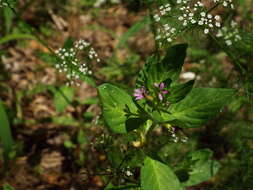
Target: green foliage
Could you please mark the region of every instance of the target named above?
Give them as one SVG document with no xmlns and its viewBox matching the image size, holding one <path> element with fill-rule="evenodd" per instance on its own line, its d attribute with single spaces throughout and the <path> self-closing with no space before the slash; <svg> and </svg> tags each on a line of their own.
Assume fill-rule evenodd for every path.
<svg viewBox="0 0 253 190">
<path fill-rule="evenodd" d="M 235 90 L 231 89 L 199 88 L 195 88 L 180 102 L 172 105 L 169 109 L 169 111 L 175 119 L 173 123 L 180 125 L 182 127 L 190 128 L 195 127 L 199 127 L 216 115 L 221 112 L 223 107 L 228 103 L 235 94 Z"/>
<path fill-rule="evenodd" d="M 138 131 L 142 134 L 142 143 L 149 142 L 149 136 L 157 122 L 168 127 L 177 126 L 185 128 L 200 127 L 220 112 L 224 106 L 231 101 L 236 91 L 232 89 L 212 88 L 193 88 L 194 81 L 190 81 L 183 84 L 179 84 L 175 81 L 178 79 L 186 54 L 186 44 L 170 47 L 161 63 L 155 56 L 151 57 L 140 73 L 136 86 L 147 87 L 148 91 L 144 90 L 143 101 L 134 102 L 128 94 L 119 88 L 109 84 L 103 84 L 98 89 L 100 99 L 103 109 L 103 115 L 106 122 L 112 132 L 121 133 L 126 133 L 133 130 Z M 149 158 L 145 159 L 144 164 L 141 170 L 141 185 L 144 190 L 167 189 L 183 189 L 182 185 L 185 186 L 190 186 L 198 184 L 204 181 L 208 180 L 216 174 L 219 168 L 219 163 L 210 159 L 213 153 L 209 150 L 205 149 L 193 152 L 190 152 L 183 162 L 179 164 L 177 174 L 182 183 L 181 185 L 173 171 L 169 166 Z M 122 154 L 119 150 L 114 149 L 108 152 L 109 158 L 115 167 L 119 166 L 123 159 Z M 164 96 L 164 100 L 155 98 L 157 92 L 164 89 L 168 90 Z M 151 128 L 144 125 L 147 119 L 151 119 Z M 154 84 L 164 83 L 166 88 L 159 86 L 159 90 Z M 151 148 L 151 155 L 157 155 Z"/>
<path fill-rule="evenodd" d="M 136 23 L 130 28 L 129 29 L 126 33 L 119 38 L 119 42 L 117 46 L 117 48 L 121 48 L 124 44 L 126 44 L 128 39 L 132 36 L 139 31 L 148 24 L 150 23 L 150 21 L 149 17 L 143 17 L 145 18 L 141 20 Z"/>
<path fill-rule="evenodd" d="M 176 103 L 180 101 L 185 98 L 185 97 L 191 90 L 193 86 L 194 82 L 192 79 L 191 81 L 189 81 L 183 84 L 176 85 L 171 87 L 169 93 L 170 93 L 168 97 L 165 99 L 172 103 Z"/>
<path fill-rule="evenodd" d="M 119 88 L 110 84 L 104 84 L 100 86 L 99 85 L 98 90 L 99 96 L 102 104 L 103 114 L 106 123 L 111 130 L 116 133 L 125 133 L 130 130 L 128 129 L 126 124 L 124 123 L 128 120 L 127 114 L 127 110 L 134 114 L 137 114 L 137 108 L 132 99 L 131 96 Z"/>
<path fill-rule="evenodd" d="M 152 88 L 155 82 L 156 83 L 160 83 L 165 81 L 169 79 L 175 82 L 178 78 L 182 68 L 186 54 L 187 45 L 185 44 L 179 44 L 167 49 L 165 57 L 163 58 L 161 62 L 155 57 L 156 56 L 150 58 L 147 63 L 141 71 L 140 70 L 139 76 L 136 83 L 137 87 L 144 86 L 142 85 L 149 87 L 147 88 Z"/>
<path fill-rule="evenodd" d="M 57 88 L 54 90 L 54 104 L 57 112 L 63 112 L 68 105 L 71 104 L 71 103 L 73 99 L 74 93 L 74 89 L 70 87 L 66 86 L 61 86 L 63 87 Z"/>
<path fill-rule="evenodd" d="M 3 190 L 14 190 L 14 189 L 11 185 L 7 184 L 4 184 L 3 186 Z"/>
<path fill-rule="evenodd" d="M 169 166 L 162 163 L 151 158 L 147 157 L 144 162 L 144 166 L 141 169 L 141 186 L 143 190 L 182 190 L 184 189 L 181 185 L 177 177 Z"/>
<path fill-rule="evenodd" d="M 13 21 L 14 15 L 11 9 L 7 7 L 3 10 L 3 11 L 5 22 L 5 29 L 6 29 L 5 33 L 8 34 L 11 30 L 12 23 Z"/>
<path fill-rule="evenodd" d="M 207 149 L 201 149 L 203 150 L 194 151 L 189 153 L 181 164 L 183 167 L 183 169 L 187 171 L 189 177 L 188 178 L 183 184 L 185 186 L 192 186 L 208 180 L 215 175 L 218 171 L 220 167 L 220 165 L 217 161 L 213 160 L 210 159 L 212 155 L 212 151 L 211 151 Z"/>
<path fill-rule="evenodd" d="M 1 119 L 0 128 L 0 139 L 3 144 L 4 152 L 4 157 L 6 161 L 9 159 L 9 155 L 12 150 L 14 143 L 12 136 L 10 127 L 8 118 L 3 105 L 2 101 L 0 101 L 0 121 Z"/>
<path fill-rule="evenodd" d="M 218 29 L 213 26 L 206 35 L 199 34 L 194 28 L 203 30 L 202 26 L 192 20 L 188 20 L 188 27 L 177 26 L 180 20 L 176 14 L 179 10 L 176 0 L 164 0 L 154 1 L 150 0 L 126 1 L 116 9 L 121 12 L 122 5 L 132 7 L 136 12 L 140 7 L 144 9 L 138 17 L 139 21 L 129 27 L 121 37 L 117 34 L 122 32 L 121 27 L 115 31 L 110 27 L 113 23 L 109 23 L 109 27 L 96 24 L 96 18 L 102 9 L 98 7 L 88 16 L 90 10 L 94 5 L 95 1 L 85 0 L 69 3 L 65 0 L 54 3 L 50 2 L 45 3 L 54 13 L 50 15 L 55 23 L 53 16 L 60 18 L 67 18 L 58 9 L 71 10 L 74 18 L 80 12 L 85 11 L 90 25 L 84 29 L 98 30 L 107 34 L 117 42 L 115 49 L 113 56 L 96 64 L 89 62 L 85 52 L 78 52 L 86 56 L 79 60 L 92 66 L 90 76 L 79 72 L 78 63 L 72 67 L 66 64 L 70 72 L 77 72 L 77 78 L 88 83 L 93 87 L 97 87 L 99 97 L 82 100 L 73 97 L 75 92 L 73 87 L 62 86 L 58 87 L 43 85 L 39 85 L 31 90 L 16 91 L 11 89 L 7 94 L 14 94 L 15 100 L 13 114 L 13 122 L 22 126 L 37 124 L 35 120 L 26 119 L 23 114 L 27 112 L 23 107 L 23 100 L 25 105 L 27 97 L 50 91 L 53 95 L 53 103 L 58 113 L 42 123 L 51 122 L 55 125 L 60 125 L 64 129 L 73 128 L 64 140 L 62 144 L 69 157 L 65 161 L 73 160 L 72 172 L 86 165 L 87 160 L 93 162 L 88 168 L 95 171 L 88 171 L 89 179 L 101 171 L 105 182 L 107 190 L 181 190 L 200 184 L 199 188 L 209 190 L 251 190 L 253 178 L 252 142 L 252 105 L 250 101 L 253 93 L 252 70 L 253 33 L 246 30 L 239 30 L 238 34 L 241 40 L 233 42 L 230 47 L 225 40 L 231 37 L 232 33 L 220 40 L 215 36 Z M 42 40 L 44 34 L 48 39 L 56 30 L 48 30 L 48 26 L 53 25 L 51 20 L 45 25 L 36 22 L 39 32 L 22 19 L 28 17 L 23 14 L 33 0 L 16 7 L 16 1 L 8 0 L 10 7 L 3 7 L 2 15 L 4 28 L 0 30 L 1 34 L 0 44 L 9 47 L 20 43 L 8 43 L 25 39 L 35 39 L 48 49 L 50 53 L 38 52 L 37 57 L 54 67 L 61 59 L 46 42 Z M 146 58 L 146 54 L 139 54 L 127 46 L 127 40 L 143 28 L 152 30 L 155 40 L 155 48 L 150 50 L 155 53 L 149 57 L 133 85 L 137 71 Z M 7 116 L 2 103 L 0 101 L 0 135 L 4 150 L 4 154 L 6 161 L 10 156 L 14 145 Z M 240 26 L 249 26 L 252 20 L 252 15 L 235 10 L 228 12 L 222 8 L 223 15 L 221 20 L 225 21 L 222 26 L 227 26 L 229 31 L 230 17 L 235 16 L 241 21 Z M 159 32 L 166 24 L 177 29 L 167 40 L 160 40 Z M 155 21 L 155 14 L 161 16 L 162 5 L 168 9 L 166 3 L 170 3 L 172 15 L 167 15 L 159 22 Z M 193 72 L 197 75 L 196 80 L 187 81 L 180 77 L 180 73 L 186 61 L 184 72 Z M 98 103 L 101 103 L 103 118 L 109 131 L 99 128 L 103 123 L 96 114 Z M 142 90 L 141 98 L 132 97 L 129 93 L 133 91 L 132 86 Z M 74 48 L 74 39 L 70 38 L 65 41 L 62 47 L 69 49 Z M 126 48 L 129 54 L 125 60 L 116 55 Z M 249 10 L 248 1 L 241 0 L 235 3 Z M 74 111 L 65 116 L 67 105 L 73 105 Z M 2 62 L 13 55 L 4 50 Z M 48 12 L 30 8 L 43 17 L 44 12 L 48 16 Z M 213 15 L 215 7 L 207 10 L 203 6 L 203 11 Z M 219 114 L 223 117 L 217 118 L 204 127 L 206 123 Z M 219 159 L 219 163 L 212 159 L 213 151 Z M 10 185 L 6 184 L 2 187 L 7 190 L 13 189 Z M 202 183 L 215 177 L 214 183 Z M 193 150 L 199 147 L 209 147 L 212 151 L 208 149 Z M 27 22 L 34 24 L 33 15 Z M 188 56 L 186 60 L 187 45 L 185 42 L 189 43 Z M 2 96 L 2 86 L 7 84 L 0 84 L 0 91 Z M 145 14 L 148 6 L 150 15 Z M 103 80 L 107 82 L 98 87 Z M 228 105 L 227 109 L 222 113 L 223 108 Z M 172 28 L 164 27 L 167 32 Z M 5 76 L 0 76 L 1 80 L 5 80 Z M 119 81 L 125 84 L 114 84 Z M 205 85 L 209 88 L 198 88 Z M 171 45 L 180 42 L 184 44 Z M 99 159 L 93 159 L 94 154 Z M 201 129 L 187 129 L 201 127 Z M 91 155 L 88 148 L 92 148 Z M 127 174 L 125 168 L 131 172 Z M 128 23 L 122 22 L 127 27 Z M 15 133 L 20 132 L 20 127 Z M 21 134 L 22 139 L 26 135 Z M 125 91 L 118 86 L 124 87 Z M 100 139 L 95 137 L 101 135 Z M 78 9 L 79 4 L 82 10 Z"/>
<path fill-rule="evenodd" d="M 35 39 L 34 36 L 33 36 L 29 34 L 16 33 L 12 34 L 9 34 L 5 36 L 0 39 L 0 44 L 3 44 L 14 40 L 27 39 Z"/>
</svg>

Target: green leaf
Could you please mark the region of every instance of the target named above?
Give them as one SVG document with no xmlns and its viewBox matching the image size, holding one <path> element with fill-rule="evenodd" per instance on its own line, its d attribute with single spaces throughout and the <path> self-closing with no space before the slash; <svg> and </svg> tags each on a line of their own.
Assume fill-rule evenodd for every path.
<svg viewBox="0 0 253 190">
<path fill-rule="evenodd" d="M 46 63 L 48 63 L 53 66 L 54 64 L 58 62 L 57 59 L 58 58 L 54 55 L 50 53 L 46 53 L 41 51 L 37 51 L 39 52 L 36 52 L 37 56 L 43 61 Z"/>
<path fill-rule="evenodd" d="M 140 72 L 139 76 L 137 80 L 137 86 L 141 86 L 145 85 L 149 88 L 153 87 L 154 83 L 160 83 L 165 81 L 169 79 L 173 82 L 177 80 L 181 71 L 186 55 L 187 44 L 180 44 L 173 46 L 168 49 L 166 54 L 162 61 L 157 60 L 154 56 L 150 58 L 144 67 Z"/>
<path fill-rule="evenodd" d="M 127 116 L 127 110 L 131 112 L 136 114 L 137 112 L 137 108 L 132 99 L 131 96 L 121 89 L 113 85 L 107 83 L 98 87 L 98 92 L 100 100 L 102 104 L 102 110 L 104 118 L 106 123 L 110 129 L 111 130 L 116 133 L 126 133 L 128 132 L 126 124 L 127 119 L 129 119 Z"/>
<path fill-rule="evenodd" d="M 12 24 L 13 24 L 14 13 L 12 11 L 9 7 L 5 7 L 3 10 L 3 13 L 5 21 L 4 23 L 5 23 L 6 34 L 10 33 Z"/>
<path fill-rule="evenodd" d="M 186 57 L 186 52 L 188 45 L 186 44 L 177 44 L 179 45 L 175 45 L 169 48 L 168 49 L 164 58 L 162 61 L 161 67 L 160 71 L 161 69 L 163 71 L 163 75 L 165 75 L 164 79 L 165 78 L 168 79 L 167 75 L 172 81 L 176 81 L 179 77 L 179 75 L 180 73 Z"/>
<path fill-rule="evenodd" d="M 143 17 L 145 18 L 141 20 L 136 23 L 132 26 L 131 27 L 125 34 L 120 37 L 118 41 L 119 41 L 118 46 L 117 44 L 117 48 L 121 48 L 124 44 L 126 44 L 128 39 L 143 28 L 143 27 L 147 26 L 150 22 L 150 21 L 149 17 Z"/>
<path fill-rule="evenodd" d="M 172 114 L 174 121 L 171 121 L 172 124 L 178 125 L 182 127 L 188 128 L 199 127 L 213 117 L 219 113 L 222 109 L 231 99 L 235 94 L 235 90 L 231 89 L 211 88 L 194 88 L 183 100 L 175 104 L 172 104 L 168 111 Z"/>
<path fill-rule="evenodd" d="M 121 165 L 122 161 L 124 158 L 124 156 L 119 148 L 117 147 L 111 146 L 113 147 L 110 147 L 107 151 L 108 161 L 109 159 L 110 164 L 113 168 L 117 168 Z"/>
<path fill-rule="evenodd" d="M 86 144 L 88 141 L 85 134 L 83 130 L 79 130 L 77 137 L 77 142 L 80 144 Z"/>
<path fill-rule="evenodd" d="M 138 128 L 143 125 L 146 121 L 148 119 L 142 118 L 130 118 L 128 119 L 127 119 L 126 123 L 126 127 L 127 131 L 131 131 Z"/>
<path fill-rule="evenodd" d="M 75 148 L 76 146 L 72 141 L 68 140 L 64 141 L 64 146 L 67 148 L 72 149 L 70 148 Z"/>
<path fill-rule="evenodd" d="M 187 181 L 182 184 L 185 186 L 192 186 L 208 180 L 212 177 L 218 172 L 220 165 L 217 161 L 213 160 L 210 159 L 212 155 L 212 151 L 211 151 L 208 149 L 203 149 L 201 150 L 195 151 L 188 154 L 184 162 L 184 163 L 189 166 L 186 168 L 184 168 L 188 170 L 189 177 Z"/>
<path fill-rule="evenodd" d="M 8 118 L 3 105 L 1 100 L 0 103 L 0 134 L 0 138 L 3 144 L 4 152 L 4 157 L 7 162 L 9 153 L 13 150 L 12 149 L 14 142 L 12 137 L 11 130 L 9 123 Z"/>
<path fill-rule="evenodd" d="M 165 99 L 168 101 L 172 103 L 176 103 L 180 101 L 185 98 L 185 97 L 192 89 L 194 82 L 194 80 L 193 80 L 186 82 L 187 83 L 177 85 L 170 88 L 169 92 L 169 96 Z"/>
<path fill-rule="evenodd" d="M 4 184 L 3 186 L 3 190 L 14 190 L 14 189 L 11 185 L 7 184 Z"/>
<path fill-rule="evenodd" d="M 78 123 L 73 117 L 69 116 L 56 116 L 58 117 L 53 117 L 52 119 L 53 123 L 64 126 L 77 126 L 78 124 Z"/>
<path fill-rule="evenodd" d="M 180 183 L 177 177 L 174 173 L 170 167 L 160 162 L 147 157 L 144 162 L 144 166 L 141 169 L 141 186 L 143 190 L 183 190 L 183 188 Z"/>
<path fill-rule="evenodd" d="M 15 33 L 14 34 L 10 34 L 5 36 L 0 39 L 0 44 L 2 44 L 6 43 L 10 41 L 24 39 L 35 39 L 35 37 L 29 34 Z"/>
<path fill-rule="evenodd" d="M 74 89 L 70 87 L 67 86 L 64 86 L 60 87 L 61 88 L 55 90 L 54 93 L 54 104 L 57 112 L 63 112 L 67 106 L 71 103 L 74 95 Z"/>
</svg>

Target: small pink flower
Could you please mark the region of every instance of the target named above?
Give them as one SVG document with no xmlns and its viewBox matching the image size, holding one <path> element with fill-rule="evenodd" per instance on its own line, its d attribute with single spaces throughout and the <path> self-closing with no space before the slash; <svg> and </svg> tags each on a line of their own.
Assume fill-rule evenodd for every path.
<svg viewBox="0 0 253 190">
<path fill-rule="evenodd" d="M 144 86 L 140 87 L 142 88 L 136 89 L 134 91 L 133 97 L 134 96 L 136 100 L 139 100 L 145 98 L 145 91 L 146 93 L 145 88 Z"/>
<path fill-rule="evenodd" d="M 159 100 L 162 101 L 164 97 L 163 96 L 163 95 L 168 93 L 168 91 L 163 89 L 165 88 L 165 83 L 161 82 L 163 83 L 157 84 L 159 83 L 154 83 L 154 86 L 160 89 L 160 91 L 161 91 L 158 95 Z"/>
</svg>

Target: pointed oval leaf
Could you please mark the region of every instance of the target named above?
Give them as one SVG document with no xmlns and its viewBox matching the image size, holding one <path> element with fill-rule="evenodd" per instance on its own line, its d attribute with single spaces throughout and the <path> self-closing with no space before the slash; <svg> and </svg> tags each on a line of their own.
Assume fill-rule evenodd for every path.
<svg viewBox="0 0 253 190">
<path fill-rule="evenodd" d="M 127 133 L 128 131 L 126 124 L 127 119 L 127 114 L 126 110 L 128 109 L 131 113 L 137 113 L 137 108 L 133 101 L 131 96 L 121 89 L 113 85 L 107 83 L 98 87 L 98 92 L 99 96 L 102 106 L 103 115 L 106 123 L 111 130 L 116 133 Z"/>
<path fill-rule="evenodd" d="M 167 80 L 167 79 L 171 79 L 172 81 L 176 81 L 178 78 L 184 63 L 184 60 L 186 56 L 187 44 L 179 44 L 173 46 L 169 48 L 168 49 L 165 56 L 162 61 L 160 61 L 154 56 L 150 57 L 148 61 L 140 72 L 136 84 L 137 87 L 144 85 L 148 87 L 153 87 L 154 82 L 155 83 L 160 83 Z"/>
<path fill-rule="evenodd" d="M 169 92 L 169 96 L 165 99 L 168 101 L 172 103 L 176 103 L 180 101 L 185 98 L 185 97 L 192 89 L 194 82 L 194 80 L 190 80 L 192 81 L 189 81 L 183 84 L 176 85 L 170 88 Z"/>
<path fill-rule="evenodd" d="M 170 123 L 183 127 L 188 128 L 199 127 L 213 117 L 218 114 L 221 110 L 231 99 L 235 94 L 236 91 L 233 89 L 210 88 L 194 88 L 183 100 L 175 104 L 171 105 L 168 111 L 173 115 L 171 116 L 175 119 L 174 123 L 172 122 Z"/>
<path fill-rule="evenodd" d="M 143 190 L 183 190 L 183 188 L 180 183 L 177 177 L 169 166 L 164 164 L 160 162 L 147 157 L 144 162 L 144 166 L 141 169 L 141 186 Z"/>
<path fill-rule="evenodd" d="M 220 165 L 217 161 L 213 160 L 211 160 L 212 152 L 211 150 L 207 149 L 201 149 L 203 150 L 199 150 L 192 152 L 190 152 L 186 157 L 184 161 L 184 165 L 188 166 L 184 169 L 187 169 L 189 172 L 189 177 L 187 181 L 182 184 L 185 186 L 191 186 L 196 185 L 200 183 L 208 180 L 212 177 L 218 172 Z"/>
</svg>

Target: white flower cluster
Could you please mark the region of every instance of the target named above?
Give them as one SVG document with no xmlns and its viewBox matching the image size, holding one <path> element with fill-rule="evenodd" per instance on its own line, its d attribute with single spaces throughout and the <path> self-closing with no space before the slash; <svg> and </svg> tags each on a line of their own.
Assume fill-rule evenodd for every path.
<svg viewBox="0 0 253 190">
<path fill-rule="evenodd" d="M 206 12 L 202 12 L 198 15 L 200 15 L 200 19 L 199 17 L 197 24 L 200 26 L 203 26 L 204 28 L 204 33 L 207 34 L 208 34 L 210 30 L 211 30 L 215 27 L 221 27 L 221 21 L 220 23 L 221 19 L 219 15 L 212 16 L 214 15 L 210 14 L 207 14 Z"/>
<path fill-rule="evenodd" d="M 174 37 L 176 32 L 176 28 L 172 27 L 171 28 L 168 24 L 164 24 L 162 27 L 162 29 L 158 28 L 157 33 L 158 31 L 158 35 L 156 36 L 156 40 L 161 40 L 159 39 L 165 38 L 168 42 L 172 42 L 173 37 Z"/>
<path fill-rule="evenodd" d="M 160 27 L 162 28 L 158 28 L 157 33 L 158 31 L 158 35 L 156 36 L 156 40 L 165 39 L 169 42 L 171 42 L 176 31 L 176 28 L 172 27 L 167 24 L 165 24 Z M 159 7 L 159 13 L 158 13 L 154 15 L 154 19 L 157 23 L 158 22 L 160 21 L 162 16 L 167 16 L 165 15 L 171 11 L 171 6 L 168 2 L 168 4 Z"/>
<path fill-rule="evenodd" d="M 203 10 L 204 4 L 199 1 L 195 2 L 192 9 L 189 5 L 183 5 L 180 9 L 182 12 L 183 10 L 183 15 L 178 17 L 178 20 L 181 21 L 183 26 L 187 26 L 191 24 L 196 24 L 204 27 L 204 32 L 205 34 L 209 33 L 209 28 L 213 28 L 214 26 L 219 27 L 221 26 L 220 21 L 220 16 L 218 15 L 214 16 L 211 14 L 204 11 L 199 11 L 202 10 Z"/>
<path fill-rule="evenodd" d="M 229 8 L 234 9 L 234 5 L 232 0 L 213 0 L 215 4 L 216 3 L 220 3 L 225 7 L 231 7 Z"/>
<path fill-rule="evenodd" d="M 203 28 L 203 32 L 207 35 L 210 31 L 221 27 L 221 17 L 218 15 L 213 15 L 208 12 L 201 1 L 198 1 L 194 3 L 188 0 L 177 0 L 176 8 L 172 9 L 171 5 L 167 4 L 159 7 L 158 13 L 154 14 L 154 19 L 158 25 L 156 40 L 166 40 L 170 42 L 180 33 L 185 29 L 194 25 Z M 168 24 L 168 19 L 176 19 L 170 22 L 172 24 Z M 230 0 L 222 0 L 225 1 L 232 1 Z M 178 10 L 175 13 L 174 10 Z M 166 22 L 164 25 L 164 21 Z M 214 0 L 217 1 L 219 0 Z"/>
<path fill-rule="evenodd" d="M 171 133 L 172 140 L 175 144 L 176 143 L 180 141 L 180 142 L 184 143 L 188 142 L 188 136 L 187 138 L 184 134 L 184 136 L 179 136 L 181 137 L 177 136 L 177 135 L 174 127 L 173 127 L 169 129 L 170 135 Z"/>
<path fill-rule="evenodd" d="M 230 25 L 231 27 L 229 28 L 225 26 L 220 29 L 216 35 L 216 37 L 221 38 L 223 38 L 225 40 L 225 44 L 228 46 L 230 46 L 234 43 L 232 42 L 236 42 L 242 39 L 240 35 L 239 36 L 239 31 L 237 27 L 238 25 L 235 21 L 231 21 Z"/>
<path fill-rule="evenodd" d="M 94 5 L 94 7 L 99 7 L 106 3 L 107 2 L 108 2 L 110 1 L 108 0 L 109 1 L 105 0 L 97 0 Z M 113 4 L 117 4 L 121 2 L 120 0 L 110 0 L 111 3 Z"/>
<path fill-rule="evenodd" d="M 74 48 L 61 48 L 55 51 L 55 53 L 59 59 L 59 61 L 55 66 L 57 70 L 61 73 L 62 72 L 66 73 L 66 76 L 68 80 L 67 85 L 75 85 L 80 86 L 80 84 L 78 81 L 80 77 L 80 73 L 82 75 L 91 75 L 92 73 L 87 64 L 87 62 L 91 61 L 95 59 L 98 63 L 100 60 L 97 54 L 94 49 L 89 45 L 91 44 L 83 40 L 79 40 L 74 44 Z M 80 51 L 82 51 L 86 52 L 88 57 L 85 62 L 82 62 L 78 57 Z"/>
<path fill-rule="evenodd" d="M 0 7 L 3 7 L 8 6 L 8 5 L 5 0 L 0 0 Z"/>
</svg>

